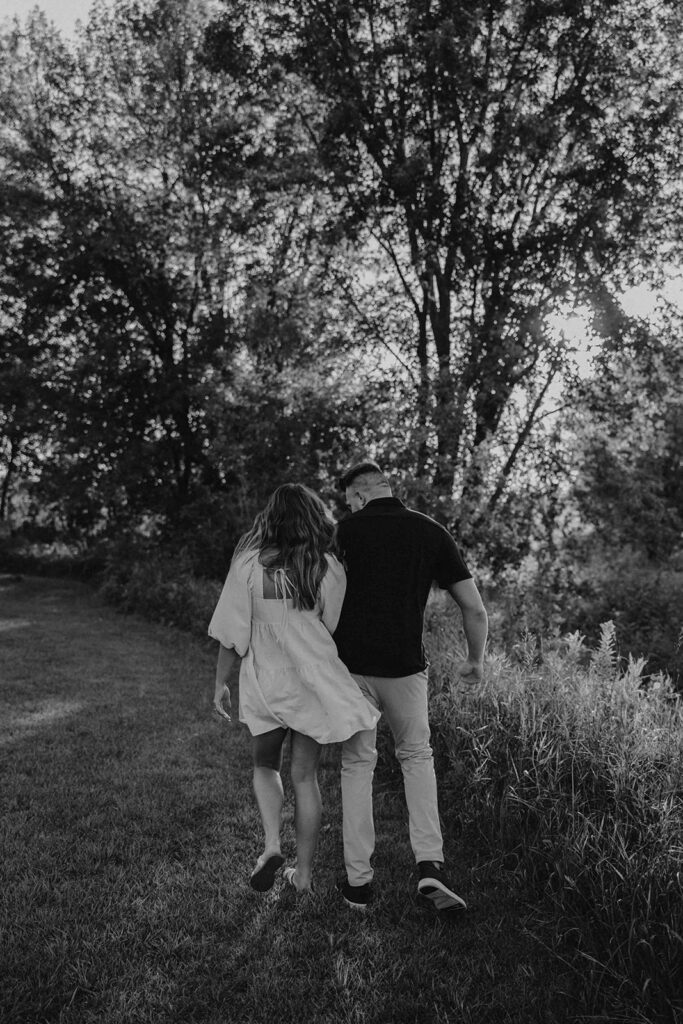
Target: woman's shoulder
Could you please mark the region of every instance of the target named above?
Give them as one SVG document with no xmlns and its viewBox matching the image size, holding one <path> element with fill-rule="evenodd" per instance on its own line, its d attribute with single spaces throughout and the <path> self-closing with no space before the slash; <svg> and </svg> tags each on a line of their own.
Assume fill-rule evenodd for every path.
<svg viewBox="0 0 683 1024">
<path fill-rule="evenodd" d="M 328 551 L 325 556 L 326 557 L 328 572 L 334 576 L 345 577 L 345 571 L 343 565 L 336 555 Z"/>
<path fill-rule="evenodd" d="M 232 571 L 240 575 L 249 574 L 258 558 L 258 550 L 254 549 L 248 549 L 233 556 L 230 567 Z"/>
</svg>

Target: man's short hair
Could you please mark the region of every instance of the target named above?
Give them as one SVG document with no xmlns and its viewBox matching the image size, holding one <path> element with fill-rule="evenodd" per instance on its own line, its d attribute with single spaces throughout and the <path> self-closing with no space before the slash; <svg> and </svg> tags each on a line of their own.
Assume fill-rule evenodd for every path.
<svg viewBox="0 0 683 1024">
<path fill-rule="evenodd" d="M 386 477 L 378 464 L 371 460 L 366 460 L 352 465 L 339 477 L 339 486 L 340 490 L 344 491 L 359 477 L 368 475 L 381 477 L 383 482 L 387 483 Z"/>
</svg>

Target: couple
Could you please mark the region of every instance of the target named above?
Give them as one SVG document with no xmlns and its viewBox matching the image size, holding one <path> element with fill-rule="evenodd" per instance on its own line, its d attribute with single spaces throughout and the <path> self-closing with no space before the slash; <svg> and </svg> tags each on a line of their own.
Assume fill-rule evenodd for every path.
<svg viewBox="0 0 683 1024">
<path fill-rule="evenodd" d="M 220 642 L 214 697 L 214 711 L 229 719 L 224 704 L 230 707 L 229 675 L 240 657 L 240 717 L 253 735 L 254 789 L 265 832 L 265 845 L 249 881 L 254 889 L 267 892 L 284 861 L 280 846 L 280 821 L 284 795 L 280 775 L 284 737 L 291 731 L 291 779 L 295 795 L 296 865 L 283 869 L 286 881 L 299 891 L 309 890 L 321 816 L 317 771 L 322 743 L 342 742 L 341 773 L 344 853 L 347 879 L 338 886 L 348 905 L 363 910 L 372 900 L 374 833 L 372 798 L 377 720 L 384 714 L 391 729 L 403 774 L 411 844 L 418 868 L 418 892 L 441 910 L 465 909 L 465 901 L 455 893 L 443 870 L 443 853 L 432 751 L 429 740 L 426 664 L 422 642 L 424 608 L 433 581 L 448 591 L 461 610 L 469 654 L 459 674 L 470 683 L 481 679 L 488 620 L 478 591 L 450 534 L 432 519 L 409 509 L 395 497 L 379 465 L 368 461 L 352 466 L 339 481 L 352 514 L 336 527 L 328 509 L 316 494 L 298 483 L 279 486 L 236 548 L 225 584 L 209 627 L 209 634 Z"/>
</svg>

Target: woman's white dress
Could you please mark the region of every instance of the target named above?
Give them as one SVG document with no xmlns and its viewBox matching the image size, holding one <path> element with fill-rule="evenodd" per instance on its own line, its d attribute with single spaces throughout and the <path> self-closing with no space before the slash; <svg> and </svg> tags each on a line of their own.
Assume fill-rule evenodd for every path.
<svg viewBox="0 0 683 1024">
<path fill-rule="evenodd" d="M 291 598 L 264 598 L 263 579 L 264 569 L 255 550 L 234 558 L 208 629 L 209 634 L 227 648 L 234 648 L 241 657 L 239 716 L 254 736 L 279 727 L 287 727 L 324 743 L 343 741 L 358 731 L 372 729 L 376 724 L 380 714 L 363 695 L 359 687 L 339 658 L 332 634 L 338 622 L 346 588 L 345 570 L 335 556 L 327 555 L 328 569 L 322 581 L 318 600 L 313 610 L 296 609 Z"/>
</svg>

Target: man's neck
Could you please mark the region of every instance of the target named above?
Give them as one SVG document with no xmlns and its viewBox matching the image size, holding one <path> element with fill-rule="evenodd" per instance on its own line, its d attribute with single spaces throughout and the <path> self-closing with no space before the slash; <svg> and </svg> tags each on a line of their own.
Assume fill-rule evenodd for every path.
<svg viewBox="0 0 683 1024">
<path fill-rule="evenodd" d="M 377 489 L 373 491 L 366 494 L 366 502 L 368 502 L 380 499 L 392 498 L 393 495 L 390 489 Z"/>
</svg>

